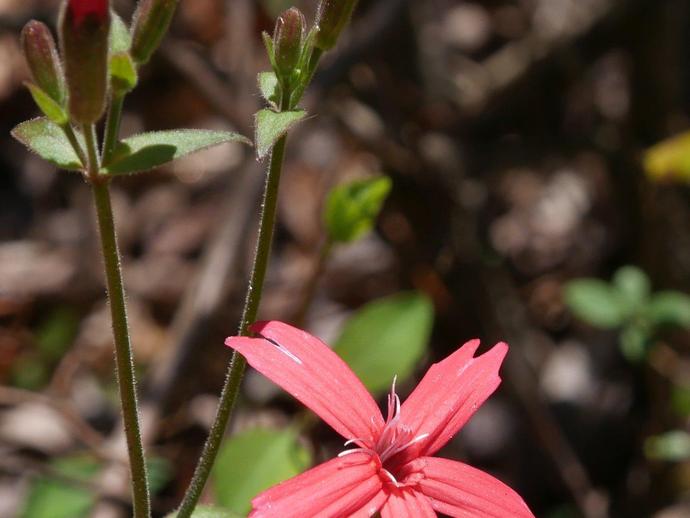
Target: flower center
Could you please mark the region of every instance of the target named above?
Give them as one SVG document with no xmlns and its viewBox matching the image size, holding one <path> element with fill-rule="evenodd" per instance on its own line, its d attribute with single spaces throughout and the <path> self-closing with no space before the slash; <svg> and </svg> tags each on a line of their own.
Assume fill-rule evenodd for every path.
<svg viewBox="0 0 690 518">
<path fill-rule="evenodd" d="M 347 441 L 344 446 L 355 444 L 359 447 L 346 450 L 340 453 L 339 458 L 356 452 L 363 452 L 377 458 L 381 467 L 381 475 L 398 488 L 403 485 L 396 479 L 394 467 L 388 461 L 398 454 L 413 445 L 427 438 L 430 434 L 426 433 L 416 436 L 410 427 L 400 421 L 400 399 L 395 390 L 396 378 L 394 378 L 391 390 L 388 396 L 388 412 L 385 424 L 379 436 L 375 442 L 359 438 L 354 438 Z"/>
</svg>

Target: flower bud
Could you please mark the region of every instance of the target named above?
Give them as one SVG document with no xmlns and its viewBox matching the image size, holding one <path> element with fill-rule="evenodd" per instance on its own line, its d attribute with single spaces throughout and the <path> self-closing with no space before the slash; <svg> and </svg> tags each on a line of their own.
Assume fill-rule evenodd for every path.
<svg viewBox="0 0 690 518">
<path fill-rule="evenodd" d="M 62 105 L 66 97 L 64 75 L 57 51 L 54 39 L 50 30 L 44 23 L 33 20 L 24 25 L 21 35 L 21 41 L 24 54 L 36 85 L 58 104 Z"/>
<path fill-rule="evenodd" d="M 302 48 L 305 32 L 306 21 L 304 16 L 299 9 L 292 7 L 286 11 L 277 19 L 274 34 L 274 50 L 275 60 L 278 72 L 281 76 L 286 77 L 290 75 L 298 64 Z"/>
<path fill-rule="evenodd" d="M 334 47 L 340 34 L 349 21 L 356 5 L 358 0 L 321 0 L 318 6 L 315 23 L 317 28 L 314 45 L 321 50 L 328 50 Z"/>
<path fill-rule="evenodd" d="M 74 121 L 85 124 L 94 123 L 102 116 L 105 108 L 108 84 L 108 54 L 110 19 L 108 0 L 68 0 L 63 8 L 59 24 L 62 53 L 64 58 L 69 98 L 69 114 Z"/>
<path fill-rule="evenodd" d="M 155 52 L 168 29 L 177 6 L 179 0 L 141 0 L 133 17 L 132 28 L 132 45 L 130 53 L 136 63 L 141 64 L 148 62 L 151 56 Z"/>
</svg>

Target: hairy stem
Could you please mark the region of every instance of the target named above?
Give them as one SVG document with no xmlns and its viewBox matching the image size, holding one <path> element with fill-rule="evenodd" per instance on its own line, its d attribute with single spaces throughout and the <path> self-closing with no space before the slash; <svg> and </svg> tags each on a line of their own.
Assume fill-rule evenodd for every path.
<svg viewBox="0 0 690 518">
<path fill-rule="evenodd" d="M 118 139 L 124 101 L 124 94 L 113 93 L 112 99 L 108 109 L 105 133 L 103 144 L 103 156 L 102 161 L 106 165 L 112 157 Z"/>
<path fill-rule="evenodd" d="M 150 518 L 150 501 L 145 459 L 140 430 L 133 357 L 129 332 L 119 250 L 115 231 L 113 214 L 108 183 L 106 179 L 99 177 L 99 162 L 94 125 L 84 126 L 84 135 L 87 149 L 88 163 L 88 178 L 90 179 L 95 203 L 105 269 L 107 289 L 110 307 L 115 348 L 116 370 L 131 472 L 133 509 L 134 518 Z"/>
<path fill-rule="evenodd" d="M 281 172 L 286 144 L 286 137 L 282 137 L 276 144 L 273 150 L 265 186 L 257 244 L 243 312 L 238 334 L 246 337 L 249 333 L 249 326 L 256 318 L 259 307 L 272 244 Z M 247 361 L 234 351 L 228 368 L 215 419 L 206 442 L 191 482 L 177 513 L 177 518 L 189 518 L 197 504 L 214 463 L 237 398 Z"/>
</svg>

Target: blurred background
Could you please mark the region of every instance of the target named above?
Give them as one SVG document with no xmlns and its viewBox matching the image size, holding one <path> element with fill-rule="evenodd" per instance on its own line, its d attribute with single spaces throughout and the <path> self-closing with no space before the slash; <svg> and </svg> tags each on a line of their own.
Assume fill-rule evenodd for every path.
<svg viewBox="0 0 690 518">
<path fill-rule="evenodd" d="M 516 489 L 539 517 L 635 517 L 680 518 L 690 516 L 690 303 L 684 293 L 690 289 L 690 198 L 680 157 L 690 157 L 690 144 L 674 141 L 651 156 L 648 148 L 688 128 L 690 100 L 690 3 L 684 0 L 362 0 L 352 24 L 335 51 L 327 55 L 303 104 L 313 117 L 292 132 L 281 191 L 279 224 L 260 317 L 294 322 L 343 349 L 370 339 L 371 356 L 383 355 L 383 395 L 390 382 L 385 359 L 409 371 L 399 390 L 405 396 L 429 366 L 469 339 L 480 336 L 485 346 L 504 339 L 513 346 L 502 371 L 503 385 L 443 453 L 491 472 Z M 0 516 L 34 518 L 128 515 L 128 495 L 103 276 L 89 187 L 77 174 L 58 172 L 9 137 L 11 128 L 39 114 L 22 83 L 29 75 L 17 42 L 21 26 L 33 17 L 55 26 L 58 0 L 0 0 Z M 142 398 L 157 517 L 169 512 L 181 498 L 212 418 L 229 355 L 222 340 L 236 332 L 255 235 L 263 169 L 249 148 L 239 145 L 219 146 L 152 173 L 117 180 L 113 193 Z M 252 136 L 252 114 L 262 105 L 254 78 L 269 66 L 259 36 L 282 10 L 296 3 L 313 20 L 315 0 L 182 0 L 166 43 L 142 73 L 139 88 L 127 98 L 122 134 L 181 127 L 231 129 Z M 287 438 L 284 458 L 265 461 L 289 474 L 340 452 L 341 439 L 261 378 L 250 373 L 232 427 L 247 443 L 228 442 L 204 500 L 244 514 L 249 496 L 232 492 L 243 478 L 241 451 L 264 455 L 256 430 L 271 435 L 298 421 L 300 432 Z M 323 229 L 321 212 L 327 192 L 342 181 L 384 174 L 393 184 L 374 231 L 353 243 L 336 246 L 316 279 Z M 303 319 L 295 310 L 311 282 L 315 284 L 313 301 Z M 117 11 L 128 21 L 134 2 L 114 1 Z M 390 349 L 376 353 L 379 337 Z"/>
</svg>

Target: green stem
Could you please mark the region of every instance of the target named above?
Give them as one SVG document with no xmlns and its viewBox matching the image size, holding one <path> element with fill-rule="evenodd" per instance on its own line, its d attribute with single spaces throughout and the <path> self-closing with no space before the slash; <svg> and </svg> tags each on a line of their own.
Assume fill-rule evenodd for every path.
<svg viewBox="0 0 690 518">
<path fill-rule="evenodd" d="M 105 269 L 115 348 L 116 369 L 131 473 L 134 518 L 150 518 L 150 506 L 148 482 L 139 422 L 133 357 L 129 332 L 119 250 L 118 248 L 108 182 L 99 176 L 99 164 L 94 125 L 84 126 L 84 133 L 88 158 L 88 176 L 91 182 L 95 203 Z"/>
<path fill-rule="evenodd" d="M 103 147 L 103 154 L 102 163 L 107 164 L 112 157 L 118 139 L 125 95 L 123 94 L 114 92 L 108 110 Z"/>
<path fill-rule="evenodd" d="M 260 304 L 273 238 L 280 180 L 287 139 L 287 134 L 277 141 L 273 149 L 265 185 L 258 236 L 253 265 L 238 333 L 242 336 L 249 336 L 249 325 L 256 320 Z M 216 415 L 193 476 L 177 512 L 176 518 L 189 518 L 196 506 L 207 481 L 216 458 L 237 398 L 247 362 L 239 353 L 233 352 L 221 393 Z M 301 86 L 298 95 L 283 95 L 281 102 L 281 111 L 291 110 L 298 103 L 307 85 L 313 77 L 322 53 L 320 49 L 315 49 L 310 59 L 308 79 Z"/>
<path fill-rule="evenodd" d="M 76 154 L 84 167 L 87 167 L 88 161 L 83 149 L 77 138 L 73 128 L 71 124 L 68 122 L 62 126 L 63 131 Z"/>
<path fill-rule="evenodd" d="M 258 238 L 252 271 L 238 334 L 244 336 L 249 336 L 249 325 L 256 320 L 269 259 L 275 224 L 279 186 L 286 143 L 285 135 L 276 144 L 273 150 L 266 180 Z M 237 397 L 246 365 L 246 360 L 234 351 L 228 368 L 215 419 L 206 442 L 191 482 L 177 513 L 176 518 L 189 518 L 197 504 L 214 463 Z"/>
</svg>

